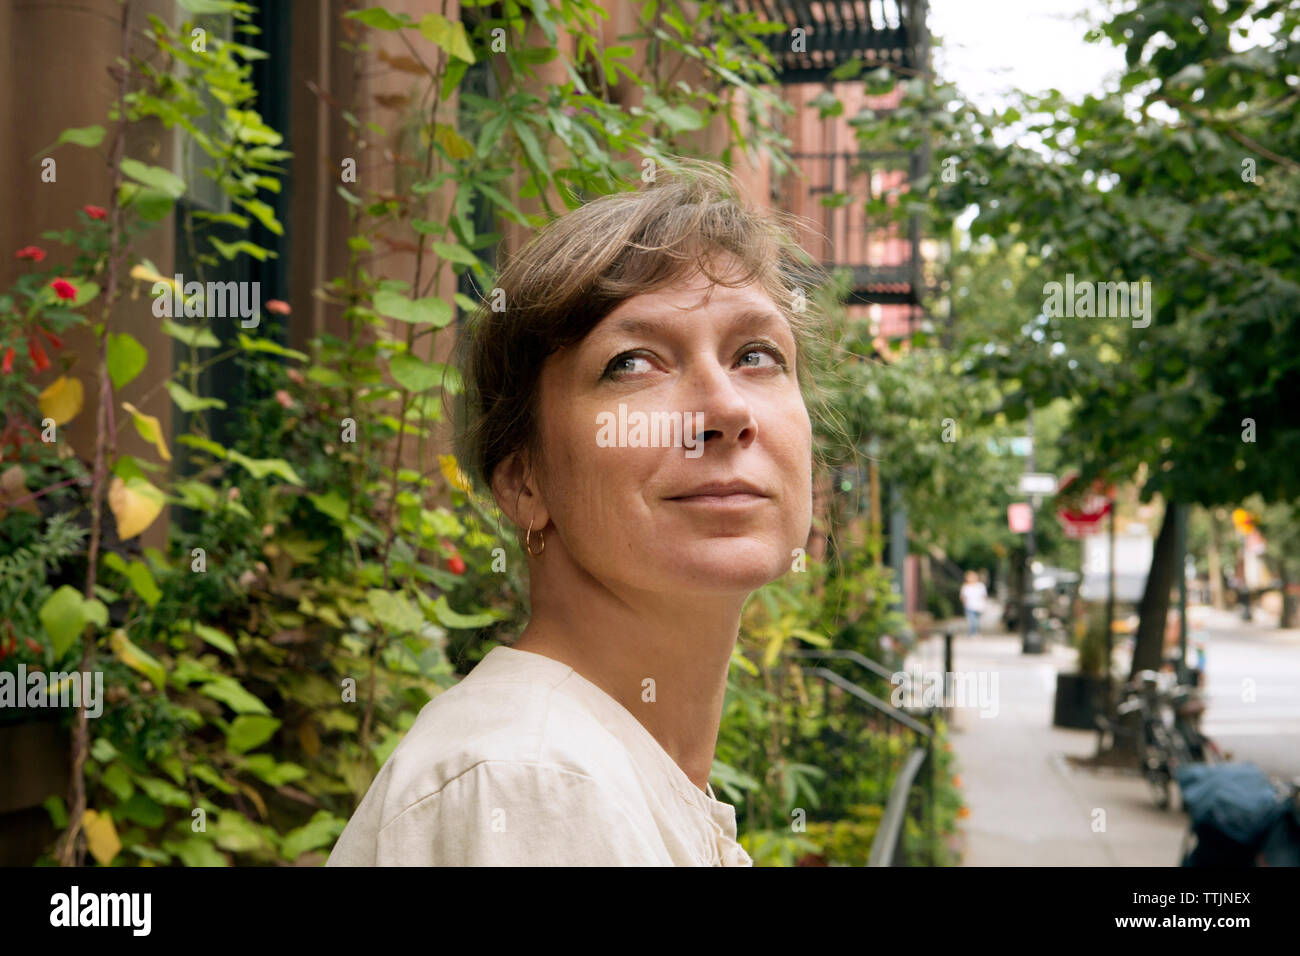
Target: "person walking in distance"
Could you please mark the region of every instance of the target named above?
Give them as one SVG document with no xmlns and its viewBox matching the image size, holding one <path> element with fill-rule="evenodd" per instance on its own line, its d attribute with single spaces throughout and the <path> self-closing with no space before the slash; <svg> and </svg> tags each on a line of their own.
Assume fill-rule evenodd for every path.
<svg viewBox="0 0 1300 956">
<path fill-rule="evenodd" d="M 984 609 L 987 598 L 987 590 L 975 571 L 967 571 L 965 575 L 965 582 L 961 588 L 960 595 L 968 625 L 968 635 L 974 637 L 979 631 L 980 616 Z"/>
</svg>

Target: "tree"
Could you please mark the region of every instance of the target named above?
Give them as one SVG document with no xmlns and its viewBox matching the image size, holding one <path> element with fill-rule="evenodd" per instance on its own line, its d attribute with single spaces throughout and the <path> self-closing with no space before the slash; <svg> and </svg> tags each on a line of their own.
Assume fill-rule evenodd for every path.
<svg viewBox="0 0 1300 956">
<path fill-rule="evenodd" d="M 1300 391 L 1300 254 L 1300 234 L 1294 219 L 1300 185 L 1300 126 L 1294 122 L 1300 10 L 1284 2 L 1141 0 L 1124 4 L 1091 38 L 1124 47 L 1128 67 L 1113 92 L 1072 103 L 1054 91 L 990 118 L 944 87 L 931 96 L 915 83 L 910 107 L 897 118 L 906 141 L 933 137 L 936 158 L 954 157 L 960 175 L 922 184 L 941 223 L 975 206 L 972 235 L 992 237 L 1004 247 L 1024 242 L 1057 283 L 1086 283 L 1098 297 L 1064 302 L 1042 287 L 1046 334 L 1064 346 L 1055 352 L 1009 347 L 987 359 L 992 373 L 1019 380 L 1035 404 L 1060 396 L 1078 400 L 1071 428 L 1078 435 L 1084 482 L 1098 475 L 1126 477 L 1145 467 L 1143 501 L 1159 493 L 1169 503 L 1158 540 L 1170 541 L 1180 505 L 1234 503 L 1255 491 L 1271 502 L 1300 497 L 1300 422 L 1293 413 Z M 1145 666 L 1159 650 L 1167 610 L 1172 548 L 1156 548 L 1133 666 Z M 1036 145 L 1000 144 L 994 133 L 1015 126 Z"/>
</svg>

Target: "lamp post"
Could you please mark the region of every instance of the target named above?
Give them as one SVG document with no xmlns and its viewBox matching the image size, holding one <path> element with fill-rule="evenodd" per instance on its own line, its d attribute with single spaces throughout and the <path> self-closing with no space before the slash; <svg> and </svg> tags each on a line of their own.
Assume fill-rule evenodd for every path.
<svg viewBox="0 0 1300 956">
<path fill-rule="evenodd" d="M 1038 494 L 1031 494 L 1030 502 L 1033 519 L 1026 535 L 1026 551 L 1021 594 L 1021 610 L 1020 619 L 1023 654 L 1037 654 L 1043 652 L 1041 637 L 1036 628 L 1036 621 L 1033 615 L 1034 574 L 1033 563 L 1036 546 L 1034 525 L 1039 501 Z M 1035 471 L 1034 425 L 1034 403 L 1028 401 L 1027 431 L 1029 440 L 1024 473 L 1031 474 Z"/>
</svg>

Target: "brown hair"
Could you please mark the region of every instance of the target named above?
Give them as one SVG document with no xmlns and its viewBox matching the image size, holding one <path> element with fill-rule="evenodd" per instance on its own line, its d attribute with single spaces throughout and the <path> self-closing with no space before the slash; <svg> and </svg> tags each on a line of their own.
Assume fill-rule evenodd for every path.
<svg viewBox="0 0 1300 956">
<path fill-rule="evenodd" d="M 465 388 L 457 404 L 456 456 L 473 482 L 489 495 L 495 468 L 516 450 L 538 453 L 537 388 L 544 361 L 554 352 L 576 345 L 621 302 L 662 288 L 698 267 L 714 283 L 738 288 L 756 281 L 790 323 L 797 346 L 796 375 L 809 409 L 819 405 L 807 359 L 823 334 L 823 314 L 813 290 L 822 285 L 822 273 L 797 243 L 792 227 L 800 220 L 785 211 L 753 209 L 741 196 L 735 177 L 724 167 L 704 160 L 678 158 L 644 187 L 598 197 L 547 224 L 500 271 L 491 294 L 467 319 L 455 349 Z M 724 283 L 709 260 L 717 253 L 728 253 L 739 262 L 741 277 Z M 504 311 L 493 311 L 492 304 L 504 298 Z"/>
</svg>

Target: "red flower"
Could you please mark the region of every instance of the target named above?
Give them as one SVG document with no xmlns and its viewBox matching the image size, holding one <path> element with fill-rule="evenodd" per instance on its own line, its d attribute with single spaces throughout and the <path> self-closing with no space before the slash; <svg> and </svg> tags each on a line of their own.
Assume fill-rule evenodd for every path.
<svg viewBox="0 0 1300 956">
<path fill-rule="evenodd" d="M 31 638 L 26 638 L 26 642 L 30 650 L 35 653 L 40 653 L 42 649 L 41 645 Z"/>
<path fill-rule="evenodd" d="M 72 284 L 65 280 L 59 279 L 52 282 L 50 286 L 55 292 L 58 298 L 68 300 L 74 299 L 77 295 L 77 290 Z"/>
<path fill-rule="evenodd" d="M 44 250 L 35 246 L 28 246 L 20 249 L 15 253 L 15 257 L 19 259 L 29 259 L 35 262 L 40 262 L 47 256 Z"/>
<path fill-rule="evenodd" d="M 5 351 L 2 364 L 0 364 L 0 372 L 7 374 L 12 372 L 13 362 L 15 351 L 13 347 L 8 347 Z"/>
<path fill-rule="evenodd" d="M 36 371 L 39 372 L 43 371 L 49 367 L 50 363 L 47 355 L 40 343 L 35 338 L 29 339 L 29 354 L 32 359 Z"/>
<path fill-rule="evenodd" d="M 281 300 L 273 299 L 265 302 L 265 307 L 267 311 L 276 314 L 285 315 L 290 314 L 291 308 L 288 303 Z"/>
<path fill-rule="evenodd" d="M 449 570 L 456 575 L 463 575 L 466 569 L 466 566 L 462 558 L 458 554 L 453 554 L 448 560 L 447 565 Z"/>
<path fill-rule="evenodd" d="M 48 330 L 42 329 L 42 333 L 47 337 L 53 346 L 57 349 L 62 348 L 63 344 L 61 338 Z"/>
<path fill-rule="evenodd" d="M 107 218 L 107 210 L 98 206 L 88 204 L 82 207 L 83 212 L 92 219 L 103 220 Z"/>
</svg>

